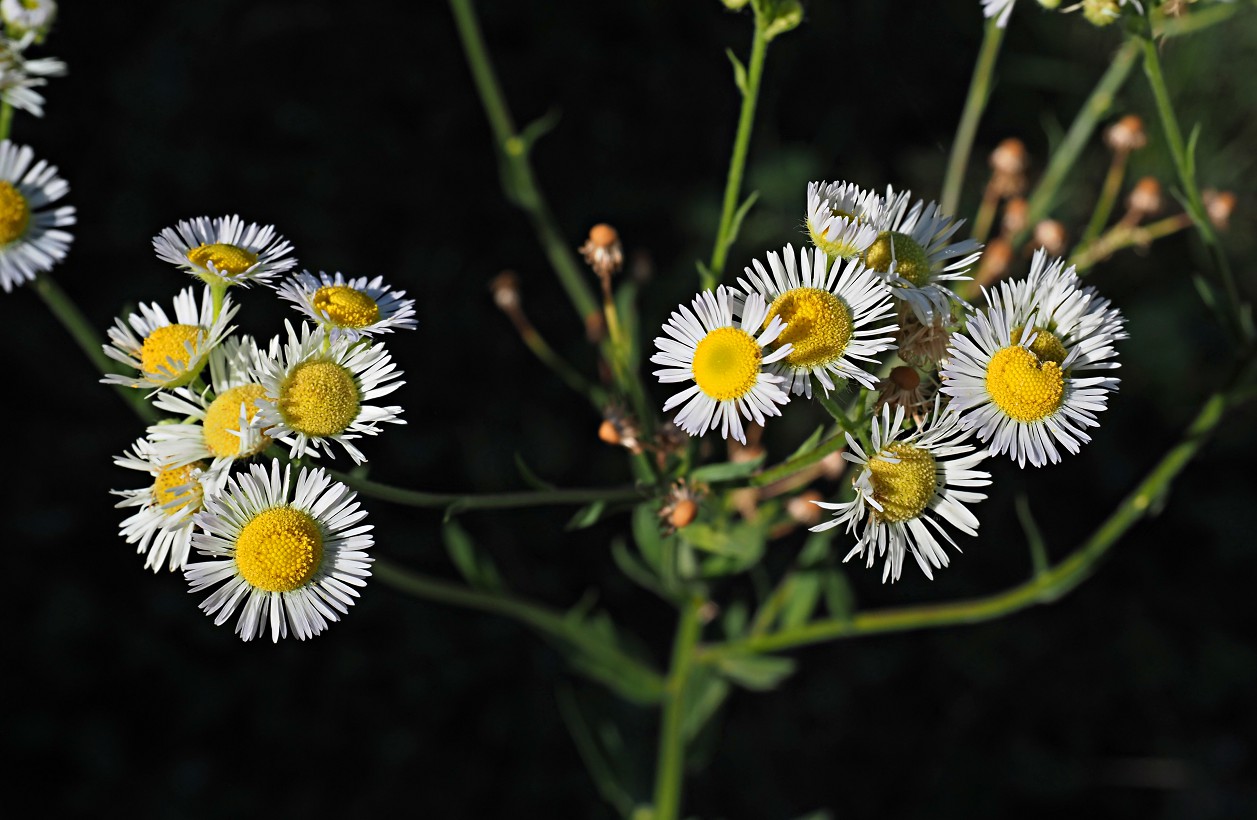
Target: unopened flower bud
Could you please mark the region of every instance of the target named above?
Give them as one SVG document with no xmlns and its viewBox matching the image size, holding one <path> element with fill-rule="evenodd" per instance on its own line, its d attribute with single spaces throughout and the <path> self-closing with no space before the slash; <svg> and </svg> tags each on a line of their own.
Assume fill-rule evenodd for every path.
<svg viewBox="0 0 1257 820">
<path fill-rule="evenodd" d="M 1016 196 L 1024 193 L 1027 186 L 1026 172 L 1029 166 L 1029 157 L 1023 142 L 1015 138 L 1007 138 L 998 144 L 988 159 L 993 172 L 990 184 L 995 193 L 1002 197 Z"/>
<path fill-rule="evenodd" d="M 787 504 L 787 513 L 795 521 L 806 526 L 811 526 L 819 523 L 824 511 L 814 503 L 824 500 L 822 494 L 815 490 L 806 490 L 790 500 Z"/>
<path fill-rule="evenodd" d="M 1024 198 L 1017 197 L 1010 200 L 1005 204 L 1002 219 L 1002 226 L 1003 232 L 1009 235 L 1016 235 L 1025 229 L 1027 223 L 1028 203 Z"/>
<path fill-rule="evenodd" d="M 598 431 L 598 437 L 604 442 L 611 445 L 619 445 L 622 439 L 619 432 L 614 422 L 610 420 L 604 420 L 601 424 Z"/>
<path fill-rule="evenodd" d="M 518 309 L 520 302 L 519 277 L 512 271 L 508 270 L 501 273 L 490 281 L 490 287 L 494 301 L 498 308 L 508 313 Z"/>
<path fill-rule="evenodd" d="M 591 228 L 586 243 L 579 249 L 586 261 L 600 278 L 606 279 L 620 270 L 623 264 L 623 249 L 616 229 L 605 223 L 598 223 Z"/>
<path fill-rule="evenodd" d="M 1140 117 L 1132 113 L 1123 117 L 1106 129 L 1104 139 L 1107 145 L 1114 151 L 1126 153 L 1141 149 L 1147 145 L 1147 137 Z"/>
<path fill-rule="evenodd" d="M 675 529 L 681 529 L 687 526 L 695 520 L 698 512 L 698 506 L 696 502 L 688 498 L 677 501 L 670 514 L 668 520 L 669 525 Z"/>
<path fill-rule="evenodd" d="M 1160 183 L 1154 177 L 1143 177 L 1137 183 L 1128 196 L 1127 205 L 1132 214 L 1141 217 L 1154 214 L 1162 208 L 1162 191 Z"/>
<path fill-rule="evenodd" d="M 1061 222 L 1054 220 L 1043 220 L 1034 227 L 1033 244 L 1043 248 L 1049 256 L 1059 256 L 1063 255 L 1067 241 L 1067 235 L 1065 227 Z"/>
<path fill-rule="evenodd" d="M 1226 230 L 1229 226 L 1229 219 L 1237 202 L 1235 194 L 1229 191 L 1218 191 L 1207 188 L 1202 194 L 1203 202 L 1208 216 L 1214 227 L 1220 230 Z"/>
</svg>

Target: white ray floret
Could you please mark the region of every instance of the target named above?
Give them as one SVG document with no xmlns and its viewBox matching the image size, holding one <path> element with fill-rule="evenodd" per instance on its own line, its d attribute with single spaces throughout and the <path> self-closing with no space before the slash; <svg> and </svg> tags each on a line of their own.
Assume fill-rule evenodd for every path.
<svg viewBox="0 0 1257 820">
<path fill-rule="evenodd" d="M 138 388 L 167 389 L 183 386 L 195 379 L 207 363 L 209 355 L 235 328 L 228 325 L 238 310 L 229 297 L 225 298 L 215 319 L 212 294 L 208 287 L 204 288 L 199 311 L 194 288 L 188 287 L 175 297 L 173 322 L 158 303 L 139 304 L 139 313 L 130 315 L 125 323 L 120 317 L 108 331 L 111 344 L 102 346 L 107 356 L 139 372 L 135 375 L 111 374 L 102 379 L 102 383 Z"/>
<path fill-rule="evenodd" d="M 198 554 L 209 559 L 189 564 L 184 572 L 194 594 L 221 584 L 199 605 L 220 626 L 240 610 L 235 632 L 245 641 L 270 634 L 275 642 L 291 633 L 301 641 L 319 634 L 349 610 L 370 575 L 372 536 L 354 492 L 345 485 L 331 480 L 321 468 L 301 468 L 293 485 L 290 466 L 271 460 L 269 472 L 265 465 L 253 464 L 248 473 L 230 477 L 220 495 L 205 497 L 205 509 L 194 517 L 200 530 L 192 538 Z"/>
<path fill-rule="evenodd" d="M 303 323 L 300 334 L 286 321 L 287 341 L 273 338 L 267 355 L 260 360 L 262 385 L 266 386 L 260 421 L 269 436 L 290 446 L 291 457 L 331 455 L 333 443 L 341 445 L 356 463 L 363 463 L 367 458 L 351 441 L 366 435 L 378 435 L 382 423 L 404 424 L 401 406 L 376 406 L 367 402 L 394 392 L 405 383 L 384 345 L 363 340 L 353 342 L 343 336 L 332 342 L 325 330 Z"/>
<path fill-rule="evenodd" d="M 785 378 L 784 387 L 791 392 L 811 397 L 813 377 L 827 394 L 835 388 L 835 380 L 852 379 L 871 389 L 878 380 L 871 371 L 879 363 L 878 354 L 894 349 L 895 324 L 890 318 L 896 307 L 881 278 L 856 259 L 828 264 L 825 251 L 804 247 L 796 254 L 789 244 L 780 254 L 769 252 L 767 269 L 757 258 L 738 281 L 747 294 L 759 294 L 768 305 L 767 319 L 784 319 L 786 326 L 773 345 L 791 345 L 791 352 L 771 365 L 771 370 Z M 867 369 L 861 362 L 875 366 Z"/>
<path fill-rule="evenodd" d="M 768 305 L 759 293 L 750 294 L 742 308 L 740 325 L 735 325 L 731 294 L 723 285 L 714 292 L 706 291 L 695 296 L 691 309 L 681 304 L 662 328 L 668 337 L 657 337 L 652 362 L 665 368 L 653 372 L 662 384 L 693 382 L 690 386 L 669 398 L 663 408 L 665 412 L 684 403 L 674 420 L 677 426 L 694 436 L 720 427 L 722 437 L 746 442 L 741 418 L 763 424 L 766 416 L 780 415 L 779 407 L 790 400 L 781 387 L 783 377 L 765 370 L 764 366 L 783 359 L 793 348 L 788 343 L 765 355 L 764 347 L 778 338 L 786 326 L 779 316 L 768 321 Z"/>
<path fill-rule="evenodd" d="M 179 222 L 174 228 L 166 228 L 153 238 L 153 246 L 158 257 L 200 278 L 210 285 L 248 285 L 254 282 L 264 282 L 294 267 L 297 259 L 291 257 L 292 246 L 276 233 L 273 226 L 244 222 L 238 215 L 215 218 L 201 217 Z"/>
<path fill-rule="evenodd" d="M 163 466 L 155 448 L 149 440 L 141 437 L 130 449 L 114 459 L 114 463 L 121 467 L 146 473 L 152 479 L 148 486 L 135 490 L 116 490 L 112 492 L 124 499 L 114 506 L 121 509 L 139 508 L 121 523 L 120 533 L 128 543 L 137 545 L 137 553 L 145 555 L 145 568 L 158 572 L 166 561 L 171 571 L 183 569 L 188 559 L 194 523 L 193 516 L 202 507 L 203 489 L 200 482 L 203 463 L 192 463 L 177 467 Z"/>
<path fill-rule="evenodd" d="M 847 532 L 857 534 L 858 542 L 844 560 L 861 555 L 869 568 L 880 558 L 883 562 L 882 582 L 899 580 L 905 555 L 911 554 L 927 578 L 933 579 L 933 569 L 946 567 L 950 559 L 940 540 L 959 550 L 943 522 L 969 535 L 976 535 L 979 521 L 965 505 L 979 502 L 987 496 L 966 489 L 990 485 L 990 474 L 975 468 L 990 454 L 965 441 L 971 434 L 961 427 L 955 414 L 941 408 L 936 398 L 931 420 L 919 430 L 905 435 L 903 406 L 891 414 L 889 406 L 884 406 L 880 417 L 872 420 L 871 449 L 867 454 L 854 437 L 847 435 L 849 450 L 842 457 L 863 468 L 854 478 L 855 499 L 841 503 L 813 502 L 835 514 L 831 520 L 811 528 L 815 533 L 845 524 Z"/>
<path fill-rule="evenodd" d="M 365 277 L 347 279 L 338 272 L 330 276 L 322 271 L 316 275 L 303 271 L 280 284 L 277 290 L 280 297 L 292 302 L 296 308 L 325 329 L 333 341 L 343 336 L 351 340 L 391 332 L 395 329 L 412 329 L 416 327 L 414 299 L 404 299 L 405 291 L 390 289 L 379 276 L 369 280 Z"/>
<path fill-rule="evenodd" d="M 35 32 L 29 32 L 17 40 L 0 36 L 0 100 L 16 109 L 26 111 L 36 117 L 43 117 L 44 96 L 33 89 L 47 84 L 47 78 L 66 75 L 66 65 L 63 61 L 53 58 L 26 59 L 23 52 L 36 38 Z"/>
<path fill-rule="evenodd" d="M 808 182 L 806 229 L 813 244 L 831 257 L 848 259 L 862 254 L 877 237 L 878 229 L 872 224 L 871 217 L 880 212 L 884 205 L 881 197 L 871 190 L 865 190 L 850 182 L 837 181 L 833 182 Z"/>
<path fill-rule="evenodd" d="M 33 149 L 0 140 L 0 284 L 7 293 L 25 282 L 34 280 L 37 274 L 50 270 L 67 255 L 73 236 L 62 228 L 75 224 L 75 209 L 71 206 L 48 207 L 68 193 L 69 185 L 58 176 L 57 168 L 43 160 L 35 161 Z"/>
<path fill-rule="evenodd" d="M 997 18 L 997 24 L 999 28 L 1006 28 L 1015 0 L 981 0 L 983 7 L 983 13 L 986 18 Z"/>
</svg>

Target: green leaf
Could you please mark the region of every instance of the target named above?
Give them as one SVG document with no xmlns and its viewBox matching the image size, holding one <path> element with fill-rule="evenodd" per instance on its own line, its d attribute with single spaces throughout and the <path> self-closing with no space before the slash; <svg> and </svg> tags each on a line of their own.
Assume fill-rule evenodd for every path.
<svg viewBox="0 0 1257 820">
<path fill-rule="evenodd" d="M 725 242 L 725 247 L 731 247 L 736 240 L 743 221 L 750 209 L 758 199 L 759 195 L 759 191 L 753 191 L 747 198 L 738 208 L 731 219 L 728 233 Z"/>
<path fill-rule="evenodd" d="M 632 521 L 632 530 L 635 542 L 646 563 L 659 575 L 661 571 L 664 549 L 664 538 L 660 532 L 658 516 L 651 501 L 637 505 L 634 511 Z"/>
<path fill-rule="evenodd" d="M 752 691 L 768 691 L 774 689 L 795 670 L 796 665 L 794 659 L 768 655 L 740 654 L 723 655 L 717 661 L 716 666 L 724 676 L 734 683 Z"/>
<path fill-rule="evenodd" d="M 841 620 L 849 619 L 855 610 L 855 595 L 845 574 L 842 570 L 836 567 L 832 567 L 824 570 L 822 583 L 827 609 L 831 617 Z"/>
<path fill-rule="evenodd" d="M 781 611 L 780 619 L 781 628 L 788 629 L 807 623 L 812 616 L 821 597 L 822 576 L 820 572 L 805 570 L 794 574 L 789 583 L 785 603 Z"/>
<path fill-rule="evenodd" d="M 707 465 L 698 468 L 692 472 L 690 477 L 692 482 L 713 483 L 735 480 L 747 477 L 758 469 L 762 465 L 766 454 L 762 453 L 752 460 L 733 462 L 725 462 Z"/>
<path fill-rule="evenodd" d="M 718 529 L 706 523 L 695 523 L 679 532 L 684 544 L 711 554 L 711 558 L 703 562 L 702 573 L 705 577 L 716 577 L 739 573 L 758 563 L 764 553 L 767 534 L 762 524 L 741 523 L 726 529 Z"/>
<path fill-rule="evenodd" d="M 443 540 L 449 557 L 465 580 L 474 588 L 487 591 L 500 591 L 504 588 L 501 577 L 490 558 L 477 548 L 470 536 L 457 522 L 450 520 L 443 526 Z"/>
<path fill-rule="evenodd" d="M 820 443 L 827 425 L 820 425 L 816 429 L 789 457 L 786 461 L 791 461 L 806 455 L 815 450 Z"/>
<path fill-rule="evenodd" d="M 729 683 L 709 668 L 696 666 L 685 686 L 683 701 L 682 733 L 687 742 L 693 739 L 724 702 L 730 691 Z"/>
<path fill-rule="evenodd" d="M 517 450 L 514 454 L 515 465 L 521 477 L 525 483 L 534 489 L 541 490 L 551 490 L 556 489 L 554 485 L 541 479 L 527 464 L 520 453 Z"/>
<path fill-rule="evenodd" d="M 631 552 L 622 538 L 616 538 L 611 545 L 611 554 L 617 566 L 623 574 L 636 584 L 661 597 L 671 600 L 671 596 L 667 595 L 656 575 Z"/>
<path fill-rule="evenodd" d="M 627 281 L 618 288 L 615 296 L 616 308 L 624 336 L 627 341 L 629 349 L 627 358 L 630 369 L 636 371 L 640 366 L 640 346 L 638 339 L 639 318 L 636 303 L 638 292 L 638 285 L 631 281 Z"/>
<path fill-rule="evenodd" d="M 1187 179 L 1195 181 L 1196 176 L 1196 151 L 1199 139 L 1202 129 L 1202 124 L 1198 122 L 1193 128 L 1188 139 L 1185 150 L 1185 166 Z"/>
<path fill-rule="evenodd" d="M 722 619 L 723 630 L 726 639 L 733 640 L 742 636 L 747 628 L 748 618 L 748 607 L 744 601 L 735 601 L 725 607 Z"/>
<path fill-rule="evenodd" d="M 583 653 L 577 651 L 568 653 L 568 661 L 575 671 L 593 680 L 602 684 L 631 702 L 643 705 L 651 705 L 659 702 L 662 693 L 638 676 L 624 674 L 623 669 L 605 664 Z"/>
<path fill-rule="evenodd" d="M 618 749 L 607 749 L 605 743 L 600 743 L 600 733 L 594 732 L 591 720 L 584 715 L 575 694 L 569 686 L 559 686 L 556 692 L 560 714 L 589 773 L 602 797 L 614 806 L 622 816 L 626 816 L 633 810 L 634 802 L 616 770 L 615 761 L 622 759 Z"/>
<path fill-rule="evenodd" d="M 522 143 L 525 152 L 530 151 L 540 139 L 554 129 L 558 124 L 561 118 L 561 111 L 557 108 L 551 108 L 546 114 L 528 124 L 517 137 Z"/>
<path fill-rule="evenodd" d="M 582 508 L 571 518 L 566 526 L 566 531 L 574 531 L 584 529 L 594 525 L 599 521 L 606 508 L 606 501 L 597 500 Z"/>
<path fill-rule="evenodd" d="M 747 84 L 747 73 L 745 67 L 731 49 L 726 48 L 726 54 L 733 66 L 734 76 L 734 81 L 742 96 L 746 95 L 748 91 Z"/>
<path fill-rule="evenodd" d="M 813 568 L 819 566 L 829 558 L 834 529 L 810 534 L 799 554 L 798 561 L 799 566 L 805 568 Z"/>
<path fill-rule="evenodd" d="M 1211 283 L 1199 274 L 1192 274 L 1192 280 L 1204 305 L 1211 310 L 1215 310 L 1217 305 L 1217 294 Z"/>
</svg>

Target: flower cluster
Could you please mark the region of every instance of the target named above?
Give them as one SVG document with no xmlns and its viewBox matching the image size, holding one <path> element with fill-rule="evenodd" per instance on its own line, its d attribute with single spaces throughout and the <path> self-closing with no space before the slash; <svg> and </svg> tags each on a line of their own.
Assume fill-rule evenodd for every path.
<svg viewBox="0 0 1257 820">
<path fill-rule="evenodd" d="M 291 633 L 301 640 L 319 634 L 351 606 L 370 571 L 372 536 L 354 491 L 306 460 L 345 452 L 356 465 L 367 461 L 356 441 L 379 433 L 384 423 L 402 423 L 400 407 L 376 403 L 404 384 L 390 353 L 376 337 L 416 326 L 414 302 L 379 278 L 347 278 L 339 274 L 297 272 L 291 245 L 271 227 L 229 216 L 183 221 L 153 237 L 155 255 L 200 280 L 176 295 L 169 313 L 154 301 L 114 325 L 104 352 L 127 370 L 101 379 L 104 383 L 144 390 L 153 407 L 171 416 L 152 426 L 114 463 L 148 475 L 145 487 L 120 491 L 120 508 L 135 509 L 121 524 L 121 535 L 144 555 L 147 569 L 183 571 L 194 593 L 216 587 L 200 606 L 221 625 L 239 611 L 235 630 L 245 641 L 269 633 L 274 641 Z M 257 284 L 288 302 L 303 316 L 299 327 L 285 321 L 285 332 L 264 343 L 234 331 L 238 307 L 228 290 Z M 194 549 L 203 560 L 188 561 Z"/>
<path fill-rule="evenodd" d="M 796 397 L 817 398 L 845 430 L 847 461 L 858 466 L 849 500 L 814 503 L 833 512 L 833 519 L 812 528 L 821 531 L 842 525 L 857 539 L 848 556 L 883 561 L 883 580 L 898 580 L 906 556 L 910 553 L 927 576 L 949 563 L 943 543 L 956 545 L 946 526 L 974 536 L 980 523 L 968 507 L 986 496 L 972 490 L 990 484 L 991 474 L 978 468 L 990 456 L 1006 455 L 1021 467 L 1060 462 L 1062 450 L 1077 453 L 1117 385 L 1114 342 L 1126 337 L 1123 315 L 1060 260 L 1039 249 L 1024 280 L 1004 281 L 986 293 L 986 307 L 977 309 L 953 289 L 977 263 L 982 247 L 976 240 L 956 238 L 962 224 L 936 206 L 889 188 L 882 194 L 845 182 L 814 182 L 808 186 L 805 224 L 811 247 L 772 252 L 745 268 L 735 287 L 704 292 L 672 313 L 655 342 L 659 381 L 686 387 L 666 400 L 664 412 L 680 406 L 674 423 L 692 436 L 718 429 L 724 438 L 747 444 L 745 421 L 761 425 Z"/>
</svg>

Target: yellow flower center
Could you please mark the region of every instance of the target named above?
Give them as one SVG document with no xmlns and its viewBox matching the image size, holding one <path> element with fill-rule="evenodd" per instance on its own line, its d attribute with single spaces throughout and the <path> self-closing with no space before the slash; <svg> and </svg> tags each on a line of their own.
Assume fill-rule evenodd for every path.
<svg viewBox="0 0 1257 820">
<path fill-rule="evenodd" d="M 1041 361 L 1031 350 L 1018 346 L 1010 346 L 995 353 L 988 365 L 985 382 L 987 390 L 995 404 L 1008 416 L 1019 422 L 1039 421 L 1053 414 L 1060 406 L 1064 391 L 1064 378 L 1059 364 L 1054 361 Z"/>
<path fill-rule="evenodd" d="M 695 350 L 692 366 L 692 371 L 696 382 L 703 393 L 718 401 L 722 401 L 740 398 L 750 392 L 757 382 L 761 369 L 762 351 L 756 340 L 743 330 L 731 327 L 721 327 L 708 333 L 698 344 Z"/>
<path fill-rule="evenodd" d="M 868 462 L 873 490 L 872 496 L 884 509 L 880 512 L 873 508 L 872 514 L 882 521 L 888 523 L 901 522 L 918 517 L 928 506 L 937 491 L 936 459 L 928 450 L 900 442 L 894 442 L 882 450 Z M 884 456 L 891 456 L 898 460 L 897 464 L 887 460 Z"/>
<path fill-rule="evenodd" d="M 806 226 L 810 237 L 815 247 L 826 253 L 831 259 L 836 258 L 850 259 L 860 252 L 859 248 L 843 240 L 841 226 L 832 225 L 825 230 L 820 230 L 811 219 L 807 219 Z M 833 215 L 851 217 L 844 212 L 835 211 Z"/>
<path fill-rule="evenodd" d="M 380 313 L 378 305 L 372 297 L 361 291 L 345 286 L 324 286 L 317 290 L 312 299 L 312 304 L 317 311 L 325 312 L 336 325 L 355 329 L 366 327 L 373 324 L 379 320 Z"/>
<path fill-rule="evenodd" d="M 892 261 L 895 262 L 895 273 L 918 287 L 922 287 L 928 283 L 930 274 L 930 265 L 924 248 L 908 235 L 893 231 L 883 231 L 865 253 L 865 262 L 868 267 L 883 273 L 889 272 Z"/>
<path fill-rule="evenodd" d="M 235 276 L 244 272 L 257 263 L 258 254 L 231 244 L 223 243 L 203 244 L 188 251 L 186 257 L 195 265 L 207 268 L 211 262 L 216 271 Z"/>
<path fill-rule="evenodd" d="M 203 492 L 200 482 L 193 476 L 193 471 L 206 469 L 205 462 L 196 462 L 179 467 L 163 469 L 156 476 L 152 490 L 158 507 L 164 507 L 163 512 L 167 515 L 172 515 L 190 506 L 192 511 L 200 510 Z"/>
<path fill-rule="evenodd" d="M 145 337 L 140 351 L 143 373 L 160 375 L 168 372 L 173 380 L 188 375 L 189 379 L 196 377 L 192 374 L 186 374 L 191 360 L 192 353 L 203 341 L 205 334 L 204 330 L 195 325 L 174 324 L 155 328 Z"/>
<path fill-rule="evenodd" d="M 242 438 L 238 435 L 240 428 L 241 404 L 246 405 L 245 417 L 250 420 L 258 411 L 258 400 L 265 396 L 265 388 L 257 384 L 246 384 L 225 391 L 210 404 L 203 423 L 204 436 L 207 447 L 215 457 L 247 458 L 264 450 L 272 442 L 268 436 L 262 435 L 254 447 L 246 451 L 242 450 Z"/>
<path fill-rule="evenodd" d="M 0 246 L 6 245 L 22 237 L 26 232 L 30 219 L 30 209 L 28 201 L 17 189 L 13 184 L 7 181 L 0 181 Z"/>
<path fill-rule="evenodd" d="M 1029 348 L 1041 362 L 1054 362 L 1059 365 L 1064 361 L 1068 353 L 1062 341 L 1054 334 L 1044 328 L 1036 327 L 1032 331 L 1037 334 Z M 1024 328 L 1013 328 L 1011 335 L 1011 341 L 1015 344 L 1020 342 Z"/>
<path fill-rule="evenodd" d="M 313 437 L 328 437 L 344 432 L 358 415 L 360 406 L 360 393 L 352 375 L 345 367 L 330 361 L 317 360 L 303 363 L 297 366 L 281 385 L 278 407 L 287 425 L 295 431 Z"/>
<path fill-rule="evenodd" d="M 771 305 L 766 322 L 779 315 L 788 324 L 776 341 L 776 345 L 793 344 L 793 351 L 785 357 L 788 363 L 797 368 L 809 368 L 826 364 L 840 358 L 850 342 L 853 332 L 853 320 L 850 308 L 834 294 L 818 288 L 794 288 L 778 296 Z"/>
<path fill-rule="evenodd" d="M 238 572 L 251 586 L 269 592 L 290 592 L 308 583 L 317 573 L 322 563 L 324 543 L 323 533 L 317 521 L 306 512 L 289 507 L 276 507 L 263 511 L 252 518 L 243 528 L 236 540 L 235 559 Z"/>
</svg>

